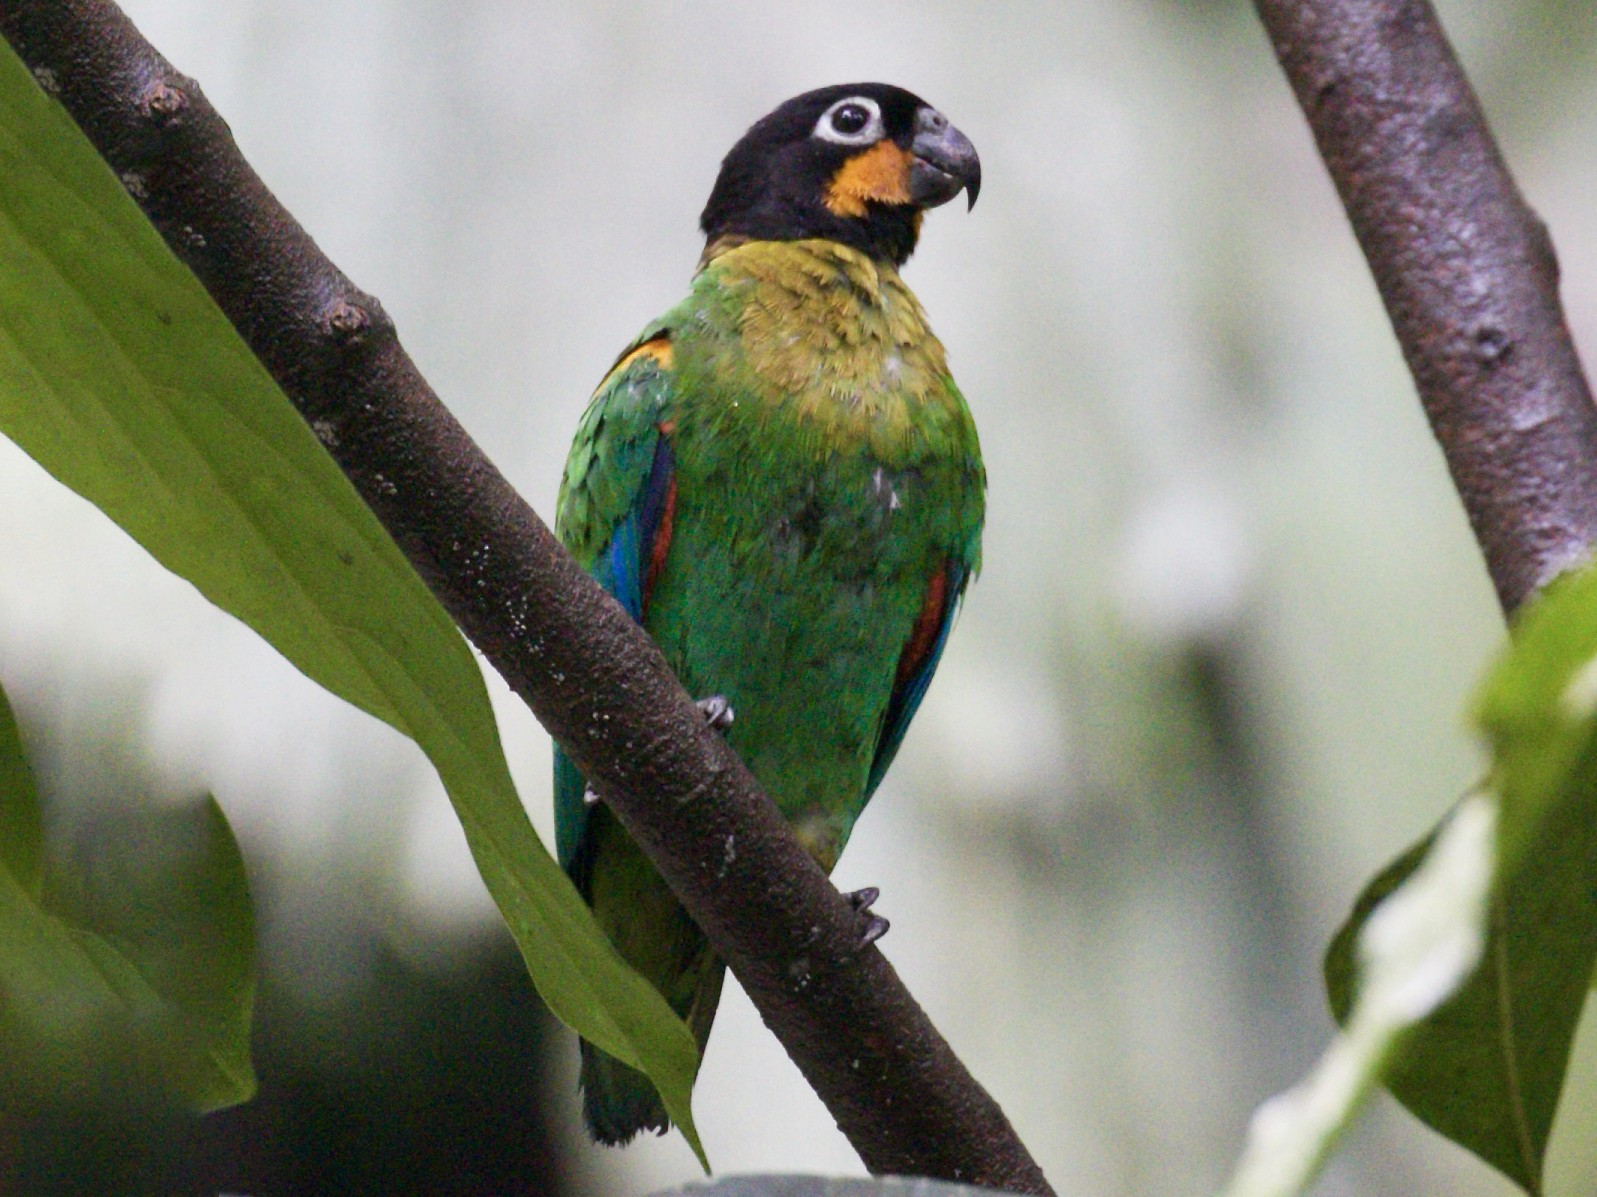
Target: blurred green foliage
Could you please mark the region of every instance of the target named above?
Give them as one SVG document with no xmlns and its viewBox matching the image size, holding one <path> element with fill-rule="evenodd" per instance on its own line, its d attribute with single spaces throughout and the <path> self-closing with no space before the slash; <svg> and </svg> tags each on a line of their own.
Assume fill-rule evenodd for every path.
<svg viewBox="0 0 1597 1197">
<path fill-rule="evenodd" d="M 1500 803 L 1499 852 L 1486 954 L 1480 968 L 1464 988 L 1407 1036 L 1386 1081 L 1393 1094 L 1429 1125 L 1480 1155 L 1533 1194 L 1541 1192 L 1546 1148 L 1597 956 L 1597 737 L 1597 568 L 1561 578 L 1517 617 L 1511 647 L 1488 678 L 1475 702 L 1475 718 L 1493 749 L 1488 785 Z M 1353 940 L 1377 903 L 1411 872 L 1431 841 L 1429 836 L 1382 871 L 1368 886 L 1327 954 L 1327 981 L 1337 1019 L 1346 1021 L 1355 993 Z"/>
<path fill-rule="evenodd" d="M 76 1100 L 113 1091 L 205 1111 L 245 1101 L 256 1089 L 248 1046 L 254 990 L 254 925 L 244 864 L 225 819 L 214 800 L 176 809 L 124 809 L 101 833 L 92 850 L 64 867 L 43 852 L 40 808 L 7 698 L 0 692 L 0 825 L 10 837 L 0 873 L 0 1118 L 32 1104 Z"/>
<path fill-rule="evenodd" d="M 1406 1035 L 1469 980 L 1480 962 L 1487 937 L 1488 901 L 1498 856 L 1496 803 L 1476 794 L 1462 802 L 1436 834 L 1401 885 L 1383 897 L 1358 930 L 1353 950 L 1357 965 L 1354 999 L 1341 1028 L 1306 1079 L 1261 1105 L 1250 1125 L 1247 1145 L 1225 1197 L 1294 1197 L 1306 1191 L 1356 1116 L 1389 1073 L 1390 1064 Z"/>
<path fill-rule="evenodd" d="M 292 962 L 265 953 L 254 1040 L 261 1089 L 250 1103 L 203 1117 L 126 1089 L 38 1101 L 0 1117 L 0 1192 L 37 1197 L 75 1197 L 92 1192 L 130 1197 L 214 1197 L 218 1192 L 270 1197 L 310 1194 L 375 1197 L 412 1193 L 438 1197 L 560 1197 L 572 1191 L 569 1165 L 551 1121 L 547 1069 L 555 1026 L 527 981 L 526 970 L 507 934 L 497 933 L 451 952 L 449 960 L 420 960 L 378 943 L 357 980 L 334 1001 L 291 982 Z"/>
</svg>

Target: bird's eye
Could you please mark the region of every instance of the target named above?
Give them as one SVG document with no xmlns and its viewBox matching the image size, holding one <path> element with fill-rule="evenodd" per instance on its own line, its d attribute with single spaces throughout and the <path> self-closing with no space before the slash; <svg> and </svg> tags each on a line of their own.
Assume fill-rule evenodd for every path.
<svg viewBox="0 0 1597 1197">
<path fill-rule="evenodd" d="M 856 134 L 869 123 L 870 115 L 863 107 L 857 104 L 847 104 L 832 114 L 831 124 L 833 129 L 845 136 Z"/>
<path fill-rule="evenodd" d="M 816 124 L 813 135 L 823 140 L 845 145 L 867 145 L 883 137 L 884 129 L 880 107 L 875 100 L 865 96 L 852 96 L 838 101 L 829 107 Z"/>
</svg>

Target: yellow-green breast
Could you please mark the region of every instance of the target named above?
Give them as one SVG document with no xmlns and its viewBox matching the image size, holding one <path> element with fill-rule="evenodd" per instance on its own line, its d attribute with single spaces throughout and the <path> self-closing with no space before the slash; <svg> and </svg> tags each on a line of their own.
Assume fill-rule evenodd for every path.
<svg viewBox="0 0 1597 1197">
<path fill-rule="evenodd" d="M 831 241 L 743 243 L 715 255 L 697 278 L 689 298 L 668 317 L 674 386 L 660 418 L 669 427 L 676 467 L 677 503 L 670 551 L 644 621 L 692 692 L 725 694 L 737 711 L 732 742 L 827 866 L 835 858 L 867 796 L 867 780 L 905 648 L 921 615 L 929 581 L 954 561 L 967 577 L 976 566 L 985 485 L 975 429 L 919 303 L 893 268 Z"/>
</svg>

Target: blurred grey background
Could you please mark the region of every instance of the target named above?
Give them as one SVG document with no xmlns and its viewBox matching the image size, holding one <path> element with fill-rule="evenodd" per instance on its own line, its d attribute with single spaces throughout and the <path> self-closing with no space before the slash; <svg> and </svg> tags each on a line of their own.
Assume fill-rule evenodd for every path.
<svg viewBox="0 0 1597 1197">
<path fill-rule="evenodd" d="M 915 730 L 835 874 L 844 889 L 879 884 L 893 928 L 883 947 L 971 1069 L 993 1092 L 1063 1195 L 1210 1193 L 1227 1176 L 1253 1106 L 1303 1073 L 1331 1032 L 1318 980 L 1319 954 L 1366 877 L 1430 826 L 1481 770 L 1463 708 L 1504 634 L 1488 581 L 1347 224 L 1250 7 L 1241 0 L 1069 0 L 1065 3 L 552 3 L 516 0 L 124 0 L 146 35 L 209 93 L 261 175 L 356 283 L 380 296 L 424 373 L 514 483 L 547 516 L 570 436 L 589 392 L 629 337 L 682 294 L 700 246 L 695 221 L 722 155 L 750 122 L 791 94 L 830 82 L 881 78 L 919 91 L 971 135 L 985 163 L 979 210 L 935 212 L 906 275 L 929 311 L 979 423 L 992 483 L 984 565 Z M 213 789 L 229 813 L 256 879 L 271 986 L 320 1027 L 316 1067 L 373 1007 L 357 1000 L 384 966 L 441 979 L 501 938 L 442 791 L 416 749 L 318 690 L 4 442 L 0 449 L 0 671 L 54 791 L 95 794 L 135 773 L 158 799 Z M 1443 1 L 1439 7 L 1528 198 L 1552 227 L 1577 342 L 1597 347 L 1597 16 L 1588 0 Z M 739 992 L 728 992 L 695 1099 L 700 1128 L 717 1171 L 861 1172 L 859 1162 Z M 1315 1192 L 1507 1194 L 1511 1186 L 1382 1099 Z M 579 1140 L 570 1035 L 525 1056 L 571 1192 L 634 1195 L 698 1172 L 679 1136 L 603 1153 Z M 1597 1192 L 1597 1042 L 1582 1038 L 1552 1151 L 1551 1194 Z M 492 677 L 512 768 L 548 841 L 547 738 Z"/>
</svg>

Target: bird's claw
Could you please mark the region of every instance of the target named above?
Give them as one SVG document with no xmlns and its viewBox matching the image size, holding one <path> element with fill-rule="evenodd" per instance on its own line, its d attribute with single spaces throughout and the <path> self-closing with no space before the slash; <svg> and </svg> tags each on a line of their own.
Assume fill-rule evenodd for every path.
<svg viewBox="0 0 1597 1197">
<path fill-rule="evenodd" d="M 882 938 L 890 928 L 889 920 L 873 913 L 867 913 L 863 916 L 858 947 L 862 949 Z"/>
<path fill-rule="evenodd" d="M 732 725 L 735 715 L 729 700 L 721 695 L 713 695 L 697 701 L 696 705 L 710 728 L 723 732 Z M 590 786 L 585 786 L 583 794 L 584 807 L 592 807 L 602 801 L 600 795 Z"/>
<path fill-rule="evenodd" d="M 729 700 L 721 695 L 712 695 L 695 703 L 709 727 L 715 730 L 724 731 L 732 725 L 735 715 Z M 600 795 L 589 786 L 585 786 L 583 794 L 584 807 L 592 807 L 602 801 Z"/>
<path fill-rule="evenodd" d="M 856 913 L 867 913 L 881 895 L 878 887 L 866 887 L 844 895 Z"/>
<path fill-rule="evenodd" d="M 699 700 L 696 704 L 708 725 L 714 730 L 725 731 L 734 723 L 735 713 L 728 699 L 722 695 L 713 695 Z"/>
<path fill-rule="evenodd" d="M 882 938 L 891 926 L 887 919 L 872 912 L 871 908 L 881 894 L 878 887 L 866 887 L 844 895 L 860 920 L 860 933 L 858 947 L 862 949 Z"/>
</svg>

